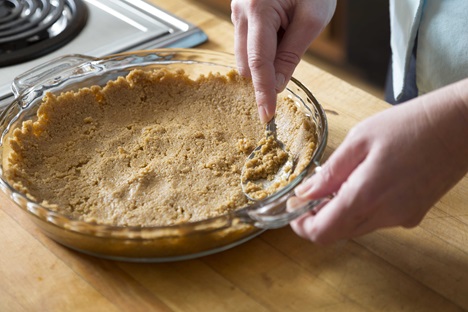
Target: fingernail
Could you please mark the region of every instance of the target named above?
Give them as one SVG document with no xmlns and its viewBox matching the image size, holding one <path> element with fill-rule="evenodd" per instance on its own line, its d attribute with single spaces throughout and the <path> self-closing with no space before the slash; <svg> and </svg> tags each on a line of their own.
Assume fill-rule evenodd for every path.
<svg viewBox="0 0 468 312">
<path fill-rule="evenodd" d="M 295 190 L 295 194 L 298 196 L 303 196 L 307 193 L 311 193 L 315 190 L 316 186 L 315 188 L 316 183 L 314 183 L 314 181 L 313 177 L 311 177 L 298 186 L 297 186 Z"/>
<path fill-rule="evenodd" d="M 284 89 L 285 77 L 282 73 L 276 73 L 276 84 L 275 88 L 277 92 L 281 92 Z"/>
<path fill-rule="evenodd" d="M 260 106 L 259 105 L 258 110 L 260 121 L 263 123 L 267 123 L 270 119 L 267 111 L 264 106 Z"/>
<path fill-rule="evenodd" d="M 295 192 L 296 195 L 299 196 L 303 195 L 304 191 L 305 193 L 306 186 L 304 184 L 300 184 L 300 185 L 296 187 Z"/>
</svg>

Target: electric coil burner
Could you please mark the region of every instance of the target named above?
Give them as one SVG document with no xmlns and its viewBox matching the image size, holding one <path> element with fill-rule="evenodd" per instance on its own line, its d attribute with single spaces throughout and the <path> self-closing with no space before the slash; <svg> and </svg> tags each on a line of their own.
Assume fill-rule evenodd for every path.
<svg viewBox="0 0 468 312">
<path fill-rule="evenodd" d="M 16 77 L 33 68 L 63 55 L 80 54 L 97 57 L 128 51 L 167 47 L 174 48 L 186 48 L 193 47 L 207 40 L 207 36 L 201 29 L 162 9 L 155 5 L 158 0 L 0 0 L 0 112 L 13 101 L 14 97 L 11 87 L 12 82 Z"/>
<path fill-rule="evenodd" d="M 16 64 L 42 56 L 56 50 L 69 42 L 76 37 L 86 24 L 88 13 L 87 8 L 81 0 L 2 0 L 0 4 L 0 66 Z"/>
</svg>

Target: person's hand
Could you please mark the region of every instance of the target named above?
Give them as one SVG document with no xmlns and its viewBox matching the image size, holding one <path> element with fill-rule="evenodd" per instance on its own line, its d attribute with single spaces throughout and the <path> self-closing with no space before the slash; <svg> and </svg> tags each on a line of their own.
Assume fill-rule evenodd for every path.
<svg viewBox="0 0 468 312">
<path fill-rule="evenodd" d="M 304 53 L 310 44 L 330 20 L 335 9 L 336 0 L 232 0 L 231 5 L 232 13 L 231 17 L 235 28 L 235 52 L 238 69 L 241 75 L 252 78 L 260 118 L 262 122 L 267 122 L 274 116 L 276 107 L 276 93 L 283 90 Z"/>
<path fill-rule="evenodd" d="M 363 235 L 379 228 L 396 226 L 411 227 L 418 225 L 431 207 L 468 172 L 468 78 L 466 80 L 398 106 L 390 108 L 362 122 L 352 129 L 342 143 L 323 166 L 322 170 L 313 176 L 296 189 L 296 196 L 291 199 L 289 210 L 303 202 L 336 193 L 334 197 L 315 214 L 311 213 L 304 215 L 291 223 L 293 230 L 301 236 L 319 244 L 326 244 Z"/>
</svg>

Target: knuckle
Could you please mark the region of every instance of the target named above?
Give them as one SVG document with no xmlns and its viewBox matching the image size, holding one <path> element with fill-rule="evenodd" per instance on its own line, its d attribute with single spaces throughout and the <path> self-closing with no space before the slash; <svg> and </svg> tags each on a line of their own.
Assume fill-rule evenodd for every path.
<svg viewBox="0 0 468 312">
<path fill-rule="evenodd" d="M 333 183 L 337 176 L 335 172 L 336 170 L 335 171 L 334 165 L 330 164 L 328 165 L 323 167 L 319 174 L 320 178 L 320 183 L 324 183 L 326 185 Z"/>
<path fill-rule="evenodd" d="M 352 217 L 352 223 L 351 221 L 352 227 L 351 231 L 355 232 L 359 230 L 364 226 L 366 225 L 370 218 L 369 213 L 368 211 L 357 211 Z"/>
<path fill-rule="evenodd" d="M 249 0 L 251 1 L 247 1 L 247 7 L 250 12 L 253 12 L 257 10 L 261 7 L 264 2 L 265 1 L 259 0 Z"/>
<path fill-rule="evenodd" d="M 287 51 L 280 51 L 276 56 L 276 61 L 279 63 L 286 64 L 293 67 L 297 65 L 300 62 L 301 58 L 300 56 L 293 52 Z"/>
<path fill-rule="evenodd" d="M 238 18 L 236 14 L 235 15 L 234 11 L 231 11 L 231 22 L 235 25 L 236 25 Z"/>
<path fill-rule="evenodd" d="M 231 19 L 233 23 L 234 23 L 239 20 L 241 15 L 242 15 L 242 7 L 239 2 L 240 1 L 234 0 L 231 3 Z"/>
<path fill-rule="evenodd" d="M 234 22 L 239 21 L 243 18 L 247 18 L 248 14 L 256 7 L 252 5 L 254 4 L 252 3 L 256 1 L 236 0 L 232 0 L 230 5 L 231 11 L 231 20 Z"/>
<path fill-rule="evenodd" d="M 260 54 L 251 52 L 252 53 L 248 53 L 248 61 L 249 67 L 253 70 L 260 70 L 266 66 L 267 64 L 267 60 L 263 57 Z"/>
<path fill-rule="evenodd" d="M 363 133 L 365 133 L 369 132 L 368 127 L 368 126 L 362 123 L 359 123 L 355 125 L 348 131 L 347 137 L 348 136 L 354 139 L 359 140 L 357 139 L 361 140 L 363 136 Z"/>
<path fill-rule="evenodd" d="M 334 178 L 332 166 L 327 166 L 327 167 L 323 169 L 320 173 L 321 178 L 323 183 L 327 184 L 330 183 L 331 180 L 332 182 L 333 176 Z"/>
<path fill-rule="evenodd" d="M 231 9 L 231 10 L 235 10 L 239 8 L 239 5 L 240 1 L 238 0 L 232 0 L 230 5 Z"/>
<path fill-rule="evenodd" d="M 368 137 L 367 136 L 367 135 L 369 131 L 370 130 L 361 128 L 359 124 L 358 125 L 350 129 L 347 134 L 346 137 L 345 141 L 346 141 L 350 144 L 351 150 L 352 151 L 367 151 L 369 148 L 370 142 Z"/>
<path fill-rule="evenodd" d="M 353 127 L 348 131 L 347 136 L 350 139 L 354 141 L 358 141 L 360 136 L 360 130 L 358 126 L 354 126 L 356 127 Z"/>
<path fill-rule="evenodd" d="M 421 216 L 418 214 L 419 215 L 414 215 L 408 218 L 402 225 L 405 228 L 413 228 L 417 226 L 422 222 L 423 218 L 423 216 Z"/>
</svg>

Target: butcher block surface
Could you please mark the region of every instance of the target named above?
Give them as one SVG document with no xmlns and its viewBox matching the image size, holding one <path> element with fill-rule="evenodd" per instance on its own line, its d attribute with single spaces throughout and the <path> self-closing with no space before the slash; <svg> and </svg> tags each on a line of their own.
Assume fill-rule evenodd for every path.
<svg viewBox="0 0 468 312">
<path fill-rule="evenodd" d="M 269 231 L 241 245 L 226 251 L 197 259 L 168 263 L 145 264 L 109 261 L 78 253 L 59 245 L 42 234 L 26 213 L 9 200 L 5 193 L 0 194 L 0 311 L 299 311 L 459 311 L 468 309 L 468 180 L 466 175 L 428 214 L 420 225 L 412 229 L 395 228 L 381 230 L 356 239 L 340 242 L 328 247 L 320 247 L 295 235 L 289 227 Z M 308 63 L 302 62 L 294 75 L 310 89 L 326 111 L 329 123 L 329 139 L 325 157 L 329 156 L 343 140 L 347 132 L 359 121 L 389 107 L 386 103 Z M 231 24 L 203 10 L 194 0 L 153 1 L 159 6 L 197 25 L 207 33 L 209 41 L 198 48 L 233 52 L 233 28 Z"/>
</svg>

